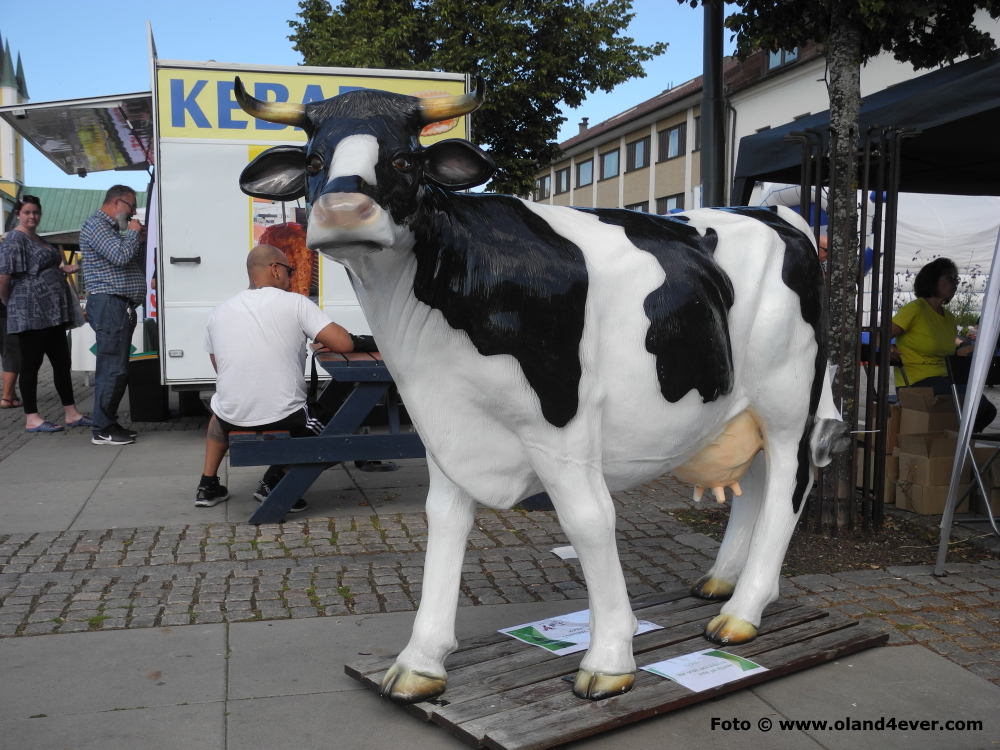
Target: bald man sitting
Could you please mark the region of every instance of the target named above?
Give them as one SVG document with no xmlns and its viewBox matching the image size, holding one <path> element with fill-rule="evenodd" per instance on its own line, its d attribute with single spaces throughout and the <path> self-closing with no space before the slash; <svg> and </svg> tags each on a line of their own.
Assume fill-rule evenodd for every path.
<svg viewBox="0 0 1000 750">
<path fill-rule="evenodd" d="M 344 328 L 334 323 L 308 298 L 289 291 L 293 269 L 283 251 L 268 245 L 257 245 L 246 258 L 250 287 L 215 308 L 209 317 L 205 345 L 218 375 L 216 390 L 211 403 L 213 414 L 207 433 L 204 473 L 197 491 L 196 507 L 212 507 L 229 498 L 228 489 L 220 484 L 217 472 L 228 447 L 228 435 L 232 430 L 289 431 L 292 437 L 314 436 L 321 431 L 322 425 L 308 415 L 304 370 L 307 340 L 311 339 L 334 352 L 352 352 L 355 340 Z M 281 478 L 283 471 L 271 469 L 263 478 L 255 498 L 262 500 Z M 290 509 L 295 512 L 305 510 L 306 502 L 301 499 Z"/>
</svg>

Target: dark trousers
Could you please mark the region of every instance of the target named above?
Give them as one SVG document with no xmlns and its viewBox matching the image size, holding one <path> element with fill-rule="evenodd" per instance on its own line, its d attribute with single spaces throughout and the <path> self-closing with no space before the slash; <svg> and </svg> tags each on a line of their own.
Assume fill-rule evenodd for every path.
<svg viewBox="0 0 1000 750">
<path fill-rule="evenodd" d="M 3 372 L 14 373 L 20 373 L 21 363 L 19 344 L 17 334 L 7 334 L 7 315 L 0 315 L 0 360 L 2 360 L 2 368 Z"/>
<path fill-rule="evenodd" d="M 62 325 L 47 328 L 26 331 L 16 334 L 21 354 L 21 371 L 20 378 L 23 407 L 26 414 L 38 413 L 37 396 L 38 373 L 44 358 L 47 356 L 52 367 L 54 383 L 63 407 L 75 404 L 71 378 L 71 358 L 65 329 Z"/>
<path fill-rule="evenodd" d="M 998 413 L 996 407 L 982 394 L 973 427 L 973 432 L 980 433 L 994 421 Z M 911 384 L 911 387 L 933 388 L 935 395 L 951 395 L 951 382 L 949 378 L 944 376 L 936 376 Z M 959 385 L 956 388 L 963 405 L 967 386 Z"/>
<path fill-rule="evenodd" d="M 137 322 L 135 310 L 124 298 L 106 294 L 91 294 L 88 298 L 86 309 L 88 320 L 96 335 L 96 363 L 94 405 L 92 417 L 94 423 L 93 432 L 95 436 L 118 425 L 118 408 L 123 397 L 128 383 L 127 367 L 131 351 L 131 339 Z"/>
</svg>

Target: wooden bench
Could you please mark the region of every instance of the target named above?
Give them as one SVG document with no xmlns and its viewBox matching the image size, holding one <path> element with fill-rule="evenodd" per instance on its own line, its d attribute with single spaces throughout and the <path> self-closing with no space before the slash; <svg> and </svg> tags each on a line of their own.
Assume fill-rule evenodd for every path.
<svg viewBox="0 0 1000 750">
<path fill-rule="evenodd" d="M 229 453 L 231 466 L 271 465 L 291 467 L 248 521 L 253 524 L 281 522 L 291 507 L 310 487 L 323 471 L 339 462 L 387 460 L 426 457 L 424 447 L 417 432 L 401 433 L 399 398 L 392 377 L 379 354 L 358 353 L 340 354 L 326 352 L 317 355 L 316 361 L 332 378 L 318 400 L 321 405 L 346 383 L 351 389 L 322 433 L 315 437 L 291 438 L 288 432 L 231 432 L 229 436 Z M 355 434 L 369 414 L 384 396 L 389 425 L 389 434 Z"/>
</svg>

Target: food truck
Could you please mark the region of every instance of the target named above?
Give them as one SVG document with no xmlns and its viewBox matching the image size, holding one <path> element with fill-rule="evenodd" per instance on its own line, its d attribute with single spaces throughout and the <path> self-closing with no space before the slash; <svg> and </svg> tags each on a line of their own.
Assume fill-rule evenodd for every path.
<svg viewBox="0 0 1000 750">
<path fill-rule="evenodd" d="M 0 107 L 0 116 L 68 175 L 108 170 L 147 170 L 152 180 L 147 203 L 147 282 L 156 276 L 156 289 L 150 283 L 143 316 L 157 320 L 161 383 L 180 389 L 213 388 L 216 376 L 203 345 L 208 315 L 214 307 L 246 287 L 245 254 L 261 241 L 284 249 L 296 271 L 293 291 L 310 296 L 334 320 L 356 334 L 371 333 L 344 267 L 304 247 L 308 208 L 303 200 L 287 203 L 258 200 L 240 192 L 238 179 L 243 168 L 263 150 L 282 143 L 304 143 L 307 135 L 299 128 L 260 121 L 242 112 L 233 95 L 234 78 L 238 75 L 251 94 L 260 100 L 310 103 L 366 87 L 421 97 L 467 94 L 471 83 L 467 74 L 160 60 L 149 29 L 151 91 L 102 97 Z M 446 137 L 470 137 L 468 116 L 426 127 L 420 139 L 426 145 Z"/>
</svg>

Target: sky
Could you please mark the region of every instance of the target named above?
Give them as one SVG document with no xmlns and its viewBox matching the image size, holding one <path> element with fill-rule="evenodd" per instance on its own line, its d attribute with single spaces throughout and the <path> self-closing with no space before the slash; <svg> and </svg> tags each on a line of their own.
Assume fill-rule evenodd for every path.
<svg viewBox="0 0 1000 750">
<path fill-rule="evenodd" d="M 159 57 L 163 59 L 296 66 L 303 60 L 287 37 L 291 32 L 287 22 L 298 14 L 298 0 L 177 0 L 94 5 L 76 0 L 48 0 L 41 14 L 26 4 L 11 4 L 14 10 L 0 15 L 0 34 L 5 44 L 9 41 L 14 59 L 21 54 L 31 103 L 146 91 L 151 90 L 146 25 L 151 21 Z M 576 109 L 563 111 L 568 119 L 560 131 L 560 142 L 576 134 L 581 117 L 588 117 L 591 126 L 702 73 L 702 10 L 671 0 L 633 0 L 635 15 L 627 33 L 642 45 L 665 40 L 670 46 L 665 54 L 646 64 L 647 78 L 629 80 L 609 93 L 597 92 Z M 105 189 L 118 182 L 140 190 L 149 182 L 144 172 L 95 172 L 84 178 L 65 174 L 29 145 L 25 155 L 25 183 L 30 186 Z M 734 48 L 726 31 L 726 54 Z"/>
</svg>

